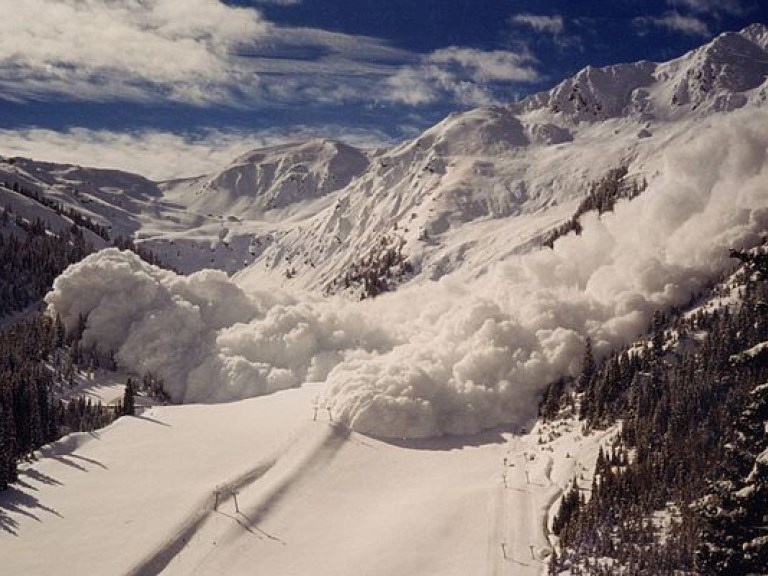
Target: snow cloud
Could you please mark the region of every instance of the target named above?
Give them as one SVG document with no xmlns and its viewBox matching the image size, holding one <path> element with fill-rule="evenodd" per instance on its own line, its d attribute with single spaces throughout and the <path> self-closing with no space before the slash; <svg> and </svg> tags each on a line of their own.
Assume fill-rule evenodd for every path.
<svg viewBox="0 0 768 576">
<path fill-rule="evenodd" d="M 116 349 L 119 362 L 136 371 L 151 370 L 165 377 L 170 394 L 178 401 L 210 401 L 235 399 L 298 385 L 305 380 L 326 380 L 326 401 L 335 418 L 361 432 L 384 437 L 421 437 L 445 434 L 467 434 L 505 423 L 522 423 L 535 414 L 539 392 L 550 380 L 578 369 L 586 336 L 591 337 L 599 354 L 629 342 L 646 328 L 654 310 L 684 303 L 714 275 L 730 266 L 728 248 L 755 245 L 768 228 L 768 134 L 764 129 L 768 113 L 734 113 L 698 127 L 686 144 L 666 153 L 663 168 L 641 197 L 618 205 L 614 213 L 586 217 L 583 235 L 565 237 L 549 248 L 505 261 L 474 282 L 457 277 L 409 288 L 369 301 L 315 300 L 257 291 L 248 294 L 220 272 L 201 272 L 186 278 L 148 266 L 129 253 L 108 250 L 91 256 L 63 273 L 45 299 L 70 327 L 82 313 L 89 317 L 85 340 Z"/>
</svg>

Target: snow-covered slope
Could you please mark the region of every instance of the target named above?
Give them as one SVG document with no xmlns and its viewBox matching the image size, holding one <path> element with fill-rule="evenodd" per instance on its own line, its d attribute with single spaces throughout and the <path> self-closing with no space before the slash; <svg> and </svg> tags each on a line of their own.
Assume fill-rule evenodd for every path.
<svg viewBox="0 0 768 576">
<path fill-rule="evenodd" d="M 314 200 L 344 187 L 368 168 L 369 160 L 363 152 L 339 142 L 327 140 L 313 140 L 306 143 L 280 146 L 250 152 L 237 159 L 219 173 L 185 182 L 168 185 L 169 196 L 201 212 L 232 213 L 241 217 L 246 216 L 258 217 L 268 210 L 285 208 L 296 203 Z M 190 192 L 193 196 L 190 202 Z"/>
<path fill-rule="evenodd" d="M 321 391 L 317 384 L 239 403 L 154 408 L 136 417 L 123 418 L 97 434 L 76 434 L 42 452 L 39 460 L 22 467 L 19 485 L 0 495 L 0 546 L 4 574 L 16 575 L 191 574 L 335 575 L 341 576 L 409 574 L 432 575 L 501 574 L 538 575 L 552 547 L 545 531 L 550 511 L 571 477 L 593 467 L 599 446 L 610 440 L 611 432 L 582 438 L 573 423 L 564 422 L 550 430 L 536 428 L 527 435 L 504 430 L 473 438 L 394 444 L 373 440 L 335 427 L 323 408 L 313 422 L 313 397 Z M 581 481 L 586 489 L 591 479 L 588 472 Z"/>
<path fill-rule="evenodd" d="M 71 208 L 109 230 L 112 237 L 131 237 L 142 225 L 142 220 L 156 213 L 159 194 L 158 186 L 144 177 L 115 170 L 106 170 L 34 161 L 24 158 L 0 159 L 0 182 L 7 189 L 21 189 L 38 194 L 67 208 Z"/>
<path fill-rule="evenodd" d="M 554 114 L 570 123 L 595 122 L 610 118 L 627 117 L 651 121 L 665 121 L 737 109 L 752 103 L 762 103 L 765 99 L 765 85 L 768 72 L 768 45 L 765 25 L 755 24 L 739 32 L 725 32 L 707 44 L 681 57 L 665 63 L 642 62 L 616 65 L 600 68 L 587 67 L 572 78 L 565 80 L 551 91 L 535 95 L 511 106 L 512 110 L 521 115 L 537 112 L 541 114 Z"/>
</svg>

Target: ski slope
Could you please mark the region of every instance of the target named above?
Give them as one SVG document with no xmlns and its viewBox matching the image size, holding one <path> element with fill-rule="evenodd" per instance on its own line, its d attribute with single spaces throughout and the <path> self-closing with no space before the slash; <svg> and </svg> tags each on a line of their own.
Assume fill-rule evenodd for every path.
<svg viewBox="0 0 768 576">
<path fill-rule="evenodd" d="M 549 441 L 550 432 L 537 426 L 529 434 L 497 429 L 475 437 L 395 442 L 385 442 L 352 433 L 330 420 L 332 413 L 314 404 L 323 384 L 311 384 L 236 404 L 156 406 L 135 417 L 125 417 L 98 433 L 73 435 L 44 450 L 36 460 L 22 467 L 19 484 L 0 496 L 0 550 L 4 575 L 200 574 L 325 575 L 393 575 L 540 574 L 551 547 L 545 529 L 551 507 L 576 470 L 592 469 L 598 445 L 609 438 L 610 432 L 582 439 L 571 423 L 560 423 L 562 435 Z"/>
</svg>

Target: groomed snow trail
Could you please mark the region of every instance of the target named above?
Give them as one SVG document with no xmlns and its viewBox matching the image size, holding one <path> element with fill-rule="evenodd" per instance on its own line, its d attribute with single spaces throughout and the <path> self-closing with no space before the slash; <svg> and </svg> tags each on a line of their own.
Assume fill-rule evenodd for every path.
<svg viewBox="0 0 768 576">
<path fill-rule="evenodd" d="M 23 483 L 0 496 L 0 548 L 4 576 L 58 573 L 63 576 L 100 576 L 104 574 L 211 576 L 216 575 L 305 576 L 309 574 L 341 576 L 412 574 L 423 576 L 464 576 L 471 574 L 535 576 L 545 568 L 548 545 L 546 524 L 559 494 L 574 474 L 592 466 L 604 434 L 582 438 L 572 423 L 520 434 L 493 430 L 478 436 L 387 443 L 338 428 L 325 417 L 313 421 L 313 399 L 322 389 L 316 385 L 232 404 L 155 407 L 138 418 L 124 418 L 95 435 L 75 435 L 42 453 L 40 459 L 22 470 Z"/>
<path fill-rule="evenodd" d="M 488 499 L 488 531 L 486 573 L 490 576 L 539 576 L 545 569 L 554 546 L 554 539 L 549 530 L 549 524 L 559 505 L 560 498 L 573 477 L 579 477 L 582 488 L 589 487 L 599 447 L 610 443 L 617 432 L 616 427 L 584 437 L 579 433 L 577 421 L 561 421 L 553 424 L 537 423 L 529 434 L 508 436 L 499 464 L 497 482 Z"/>
<path fill-rule="evenodd" d="M 544 494 L 554 490 L 559 493 L 547 475 L 547 468 L 540 469 L 539 464 L 552 459 L 529 445 L 526 438 L 512 437 L 504 452 L 499 467 L 500 472 L 497 486 L 493 493 L 489 513 L 491 520 L 488 542 L 488 576 L 512 575 L 517 576 L 539 575 L 550 548 L 547 536 L 547 508 L 540 505 Z"/>
<path fill-rule="evenodd" d="M 173 556 L 185 537 L 195 532 L 212 506 L 212 490 L 224 481 L 235 486 L 259 476 L 298 438 L 311 420 L 311 401 L 318 387 L 310 386 L 254 400 L 229 404 L 156 407 L 134 418 L 123 418 L 97 433 L 71 436 L 40 452 L 40 459 L 22 468 L 23 483 L 0 495 L 0 528 L 0 556 L 3 560 L 3 575 L 15 576 L 56 573 L 65 576 L 151 573 L 167 558 Z"/>
</svg>

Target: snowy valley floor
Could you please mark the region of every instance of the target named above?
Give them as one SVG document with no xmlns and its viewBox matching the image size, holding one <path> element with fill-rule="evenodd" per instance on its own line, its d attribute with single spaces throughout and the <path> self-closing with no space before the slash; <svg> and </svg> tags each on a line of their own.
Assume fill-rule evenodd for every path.
<svg viewBox="0 0 768 576">
<path fill-rule="evenodd" d="M 268 396 L 229 404 L 152 407 L 139 416 L 123 418 L 97 433 L 73 435 L 42 451 L 35 462 L 21 467 L 20 482 L 0 496 L 0 554 L 3 576 L 136 574 L 201 575 L 227 574 L 369 576 L 404 574 L 435 575 L 504 574 L 524 576 L 542 573 L 550 547 L 544 528 L 554 503 L 573 475 L 584 475 L 581 485 L 587 488 L 599 445 L 610 439 L 611 431 L 582 438 L 573 423 L 535 428 L 525 435 L 496 430 L 477 437 L 386 443 L 349 432 L 330 422 L 328 413 L 321 409 L 313 422 L 313 401 L 323 387 L 312 384 Z"/>
</svg>

